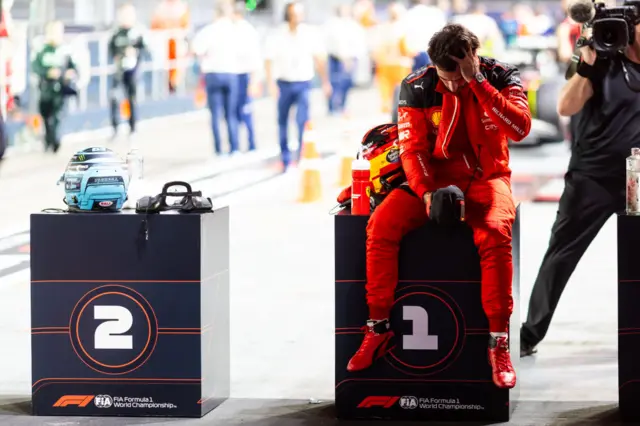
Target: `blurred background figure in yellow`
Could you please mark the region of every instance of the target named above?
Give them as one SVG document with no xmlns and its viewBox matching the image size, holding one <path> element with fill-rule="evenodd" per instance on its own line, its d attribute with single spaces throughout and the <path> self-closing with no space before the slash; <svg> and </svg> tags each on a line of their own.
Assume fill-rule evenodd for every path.
<svg viewBox="0 0 640 426">
<path fill-rule="evenodd" d="M 461 0 L 456 3 L 457 13 L 452 20 L 453 22 L 464 26 L 476 34 L 480 42 L 480 47 L 478 54 L 484 56 L 501 58 L 506 48 L 504 37 L 495 19 L 490 16 L 486 13 L 486 8 L 481 2 L 470 6 L 467 0 Z"/>
<path fill-rule="evenodd" d="M 239 57 L 238 62 L 238 91 L 237 112 L 239 125 L 243 123 L 247 131 L 248 145 L 248 151 L 254 151 L 256 147 L 255 134 L 252 110 L 253 99 L 261 95 L 263 89 L 260 87 L 262 66 L 261 43 L 260 37 L 254 26 L 245 18 L 246 5 L 244 1 L 236 2 L 234 18 L 236 23 L 237 35 L 238 38 L 235 43 Z"/>
<path fill-rule="evenodd" d="M 332 91 L 328 101 L 328 110 L 331 115 L 345 113 L 348 94 L 353 86 L 355 74 L 357 70 L 359 53 L 366 47 L 366 37 L 364 29 L 353 17 L 351 7 L 347 5 L 342 5 L 337 7 L 335 16 L 329 19 L 325 26 L 326 46 L 328 57 L 328 70 Z"/>
<path fill-rule="evenodd" d="M 395 89 L 411 71 L 413 63 L 413 58 L 405 47 L 406 28 L 403 18 L 406 13 L 405 7 L 399 2 L 393 2 L 388 5 L 389 20 L 377 26 L 374 37 L 373 58 L 376 65 L 377 75 L 376 74 L 381 103 L 381 112 L 388 115 L 391 111 Z"/>
<path fill-rule="evenodd" d="M 168 38 L 167 45 L 167 58 L 169 62 L 169 77 L 168 86 L 171 93 L 175 92 L 178 83 L 180 67 L 174 62 L 185 57 L 186 52 L 185 45 L 185 36 L 190 27 L 190 12 L 187 2 L 183 0 L 162 0 L 155 9 L 151 24 L 151 28 L 155 30 L 174 31 Z"/>
<path fill-rule="evenodd" d="M 374 2 L 371 0 L 356 0 L 353 5 L 353 14 L 355 19 L 365 28 L 369 28 L 373 27 L 378 24 Z"/>
</svg>

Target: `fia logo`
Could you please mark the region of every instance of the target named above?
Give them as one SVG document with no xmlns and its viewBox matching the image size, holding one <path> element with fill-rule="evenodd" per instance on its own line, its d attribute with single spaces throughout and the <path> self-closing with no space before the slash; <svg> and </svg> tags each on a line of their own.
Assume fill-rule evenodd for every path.
<svg viewBox="0 0 640 426">
<path fill-rule="evenodd" d="M 113 400 L 111 396 L 107 395 L 97 395 L 94 399 L 94 403 L 97 408 L 110 408 L 113 404 Z"/>
<path fill-rule="evenodd" d="M 400 398 L 399 403 L 400 407 L 404 409 L 414 409 L 418 408 L 418 400 L 416 397 L 412 396 L 404 396 Z"/>
</svg>

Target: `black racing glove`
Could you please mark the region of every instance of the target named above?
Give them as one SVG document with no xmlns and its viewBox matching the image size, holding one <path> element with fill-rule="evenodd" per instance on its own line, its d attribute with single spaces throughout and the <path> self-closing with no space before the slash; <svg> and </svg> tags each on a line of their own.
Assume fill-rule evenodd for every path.
<svg viewBox="0 0 640 426">
<path fill-rule="evenodd" d="M 450 186 L 436 190 L 432 195 L 429 217 L 439 225 L 450 226 L 460 222 L 460 221 L 464 219 L 464 194 L 457 186 L 451 185 Z"/>
</svg>

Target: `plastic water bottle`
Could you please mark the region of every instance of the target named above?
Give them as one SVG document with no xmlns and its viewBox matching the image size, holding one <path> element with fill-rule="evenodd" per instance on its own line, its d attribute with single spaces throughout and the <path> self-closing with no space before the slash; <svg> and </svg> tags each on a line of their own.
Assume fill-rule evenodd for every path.
<svg viewBox="0 0 640 426">
<path fill-rule="evenodd" d="M 629 215 L 640 215 L 640 148 L 632 148 L 631 156 L 627 157 L 626 162 L 626 213 Z"/>
<path fill-rule="evenodd" d="M 362 157 L 360 152 L 357 159 L 352 162 L 352 180 L 351 203 L 351 215 L 370 215 L 370 162 Z"/>
<path fill-rule="evenodd" d="M 129 151 L 126 157 L 126 161 L 130 178 L 130 181 L 139 180 L 143 180 L 143 158 L 138 148 L 134 148 Z"/>
<path fill-rule="evenodd" d="M 137 200 L 143 196 L 142 192 L 143 190 L 143 158 L 138 148 L 132 148 L 126 156 L 126 161 L 129 175 L 128 198 L 125 207 L 128 208 L 135 207 Z"/>
</svg>

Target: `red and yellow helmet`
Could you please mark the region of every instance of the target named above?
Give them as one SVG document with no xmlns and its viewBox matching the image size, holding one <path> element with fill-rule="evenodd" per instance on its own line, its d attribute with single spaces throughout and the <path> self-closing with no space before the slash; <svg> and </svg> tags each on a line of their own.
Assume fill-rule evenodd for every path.
<svg viewBox="0 0 640 426">
<path fill-rule="evenodd" d="M 372 191 L 376 194 L 385 195 L 393 189 L 406 181 L 406 179 L 400 159 L 398 143 L 398 130 L 396 124 L 383 124 L 373 128 L 366 133 L 361 142 L 362 148 L 361 154 L 363 158 L 369 161 L 371 173 Z"/>
</svg>

